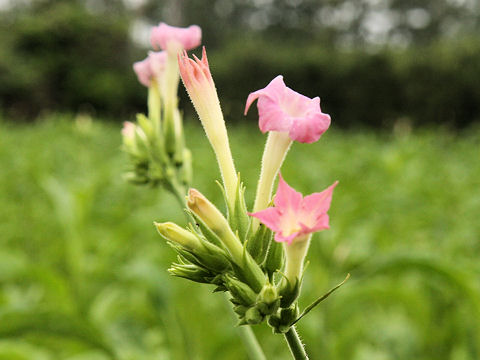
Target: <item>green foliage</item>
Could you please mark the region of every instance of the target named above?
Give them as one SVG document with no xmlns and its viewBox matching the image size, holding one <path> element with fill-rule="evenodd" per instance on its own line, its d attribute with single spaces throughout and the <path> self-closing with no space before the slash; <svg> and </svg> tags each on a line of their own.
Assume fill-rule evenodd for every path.
<svg viewBox="0 0 480 360">
<path fill-rule="evenodd" d="M 0 234 L 0 359 L 101 359 L 246 359 L 245 353 L 223 298 L 209 289 L 169 276 L 167 270 L 175 255 L 157 234 L 152 221 L 186 221 L 171 194 L 129 185 L 121 179 L 126 157 L 120 151 L 120 127 L 79 118 L 41 120 L 31 127 L 0 123 L 0 161 L 3 169 L 0 179 Z M 472 360 L 480 357 L 480 295 L 479 282 L 480 224 L 477 218 L 480 211 L 478 145 L 479 129 L 472 129 L 461 137 L 440 129 L 411 133 L 399 130 L 394 134 L 353 133 L 330 130 L 316 144 L 294 144 L 281 175 L 304 194 L 316 191 L 339 179 L 330 211 L 332 228 L 313 237 L 300 303 L 300 312 L 350 272 L 353 278 L 297 324 L 312 359 L 399 359 Z M 251 207 L 265 136 L 251 126 L 230 126 L 232 150 L 247 190 L 247 207 Z M 224 204 L 221 192 L 211 178 L 218 173 L 212 152 L 199 125 L 187 124 L 186 137 L 193 154 L 196 187 L 218 205 Z M 255 329 L 267 354 L 275 354 L 276 359 L 289 359 L 288 349 L 264 324 Z"/>
<path fill-rule="evenodd" d="M 72 0 L 59 2 L 36 2 L 31 6 L 21 11 L 0 13 L 0 40 L 2 45 L 0 56 L 0 105 L 14 118 L 30 117 L 42 110 L 97 111 L 101 113 L 108 111 L 113 115 L 129 110 L 141 101 L 138 91 L 141 87 L 137 82 L 131 69 L 133 48 L 129 38 L 129 20 L 127 16 L 116 13 L 95 14 L 88 11 L 82 2 Z"/>
</svg>

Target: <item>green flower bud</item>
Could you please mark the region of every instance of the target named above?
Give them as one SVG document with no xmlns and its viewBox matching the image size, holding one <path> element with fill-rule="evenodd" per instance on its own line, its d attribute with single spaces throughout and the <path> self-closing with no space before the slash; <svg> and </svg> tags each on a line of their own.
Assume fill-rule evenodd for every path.
<svg viewBox="0 0 480 360">
<path fill-rule="evenodd" d="M 202 283 L 210 283 L 209 278 L 211 278 L 211 273 L 193 264 L 172 264 L 171 268 L 168 271 L 171 275 L 184 278 L 195 282 Z"/>
<path fill-rule="evenodd" d="M 268 315 L 272 314 L 276 312 L 280 304 L 280 297 L 278 296 L 276 288 L 271 284 L 267 283 L 262 289 L 257 298 L 257 307 L 263 315 Z"/>
<path fill-rule="evenodd" d="M 176 224 L 171 222 L 166 222 L 164 223 L 154 223 L 159 233 L 163 237 L 167 240 L 180 245 L 189 250 L 201 249 L 202 245 L 199 239 L 193 234 L 189 231 L 182 228 Z"/>
<path fill-rule="evenodd" d="M 225 273 L 224 278 L 225 279 L 224 283 L 227 288 L 234 299 L 238 304 L 247 306 L 251 306 L 255 303 L 257 295 L 248 285 L 242 282 L 230 275 L 226 274 Z"/>
</svg>

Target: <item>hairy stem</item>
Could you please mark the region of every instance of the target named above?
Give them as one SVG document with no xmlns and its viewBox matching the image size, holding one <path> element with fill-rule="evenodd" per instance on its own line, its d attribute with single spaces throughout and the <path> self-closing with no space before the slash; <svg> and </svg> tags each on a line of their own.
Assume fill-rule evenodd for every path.
<svg viewBox="0 0 480 360">
<path fill-rule="evenodd" d="M 309 359 L 304 347 L 298 334 L 294 326 L 292 326 L 284 335 L 294 360 L 307 360 Z"/>
</svg>

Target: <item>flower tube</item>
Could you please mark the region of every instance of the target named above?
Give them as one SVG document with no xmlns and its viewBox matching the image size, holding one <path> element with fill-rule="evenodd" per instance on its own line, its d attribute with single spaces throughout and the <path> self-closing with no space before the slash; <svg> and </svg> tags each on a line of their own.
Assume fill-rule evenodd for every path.
<svg viewBox="0 0 480 360">
<path fill-rule="evenodd" d="M 253 211 L 255 212 L 265 209 L 270 201 L 273 184 L 292 142 L 296 141 L 304 143 L 311 143 L 317 141 L 330 125 L 330 116 L 321 112 L 319 96 L 311 99 L 294 91 L 286 86 L 282 76 L 277 76 L 264 88 L 251 93 L 247 99 L 245 110 L 245 116 L 254 101 L 258 100 L 257 105 L 259 116 L 259 127 L 262 132 L 270 132 L 267 141 L 262 159 L 262 166 Z M 253 221 L 253 231 L 257 229 L 259 221 Z"/>
</svg>

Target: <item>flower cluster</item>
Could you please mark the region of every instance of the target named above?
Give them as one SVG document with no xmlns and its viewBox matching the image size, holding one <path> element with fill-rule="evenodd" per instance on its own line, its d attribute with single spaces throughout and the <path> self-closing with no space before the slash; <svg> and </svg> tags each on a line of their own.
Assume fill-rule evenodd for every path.
<svg viewBox="0 0 480 360">
<path fill-rule="evenodd" d="M 287 184 L 280 175 L 278 188 L 271 207 L 273 187 L 289 148 L 293 142 L 311 143 L 317 141 L 330 125 L 330 116 L 321 111 L 319 97 L 311 99 L 296 92 L 285 85 L 282 76 L 277 76 L 264 88 L 249 94 L 246 103 L 245 114 L 256 99 L 258 109 L 260 131 L 269 133 L 264 151 L 255 201 L 252 212 L 247 211 L 244 193 L 245 188 L 235 167 L 229 144 L 227 130 L 204 47 L 201 59 L 188 56 L 183 39 L 180 35 L 174 43 L 183 44 L 184 50 L 178 53 L 178 62 L 180 75 L 216 156 L 223 182 L 223 191 L 227 207 L 225 216 L 218 208 L 196 189 L 189 189 L 186 205 L 190 223 L 186 229 L 169 222 L 156 224 L 158 231 L 177 252 L 180 260 L 171 266 L 170 273 L 193 281 L 215 285 L 217 291 L 228 292 L 241 324 L 258 324 L 266 319 L 275 332 L 286 333 L 298 319 L 299 313 L 297 299 L 301 289 L 304 262 L 308 249 L 312 233 L 329 228 L 328 212 L 336 182 L 325 190 L 304 197 Z M 159 44 L 169 43 L 163 40 Z"/>
<path fill-rule="evenodd" d="M 133 69 L 137 76 L 140 83 L 148 88 L 148 115 L 138 114 L 136 123 L 126 122 L 122 132 L 124 148 L 131 160 L 131 169 L 126 175 L 129 180 L 135 183 L 157 186 L 161 185 L 174 194 L 182 201 L 184 194 L 191 180 L 191 153 L 185 145 L 181 113 L 178 108 L 177 92 L 180 78 L 177 60 L 177 56 L 180 52 L 194 48 L 200 45 L 201 39 L 201 29 L 195 25 L 185 28 L 173 27 L 161 22 L 158 26 L 153 28 L 151 32 L 151 43 L 153 48 L 160 51 L 150 51 L 145 59 L 133 64 Z"/>
</svg>

